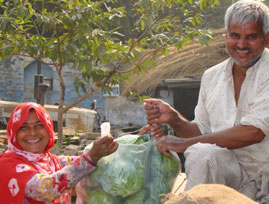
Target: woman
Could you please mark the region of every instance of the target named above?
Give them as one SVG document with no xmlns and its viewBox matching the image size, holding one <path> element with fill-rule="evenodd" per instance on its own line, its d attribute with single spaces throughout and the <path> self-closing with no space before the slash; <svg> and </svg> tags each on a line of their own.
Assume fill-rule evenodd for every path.
<svg viewBox="0 0 269 204">
<path fill-rule="evenodd" d="M 52 119 L 46 110 L 41 105 L 31 102 L 24 103 L 15 108 L 12 113 L 7 126 L 8 148 L 7 152 L 0 155 L 0 187 L 1 199 L 0 203 L 13 204 L 34 204 L 57 203 L 69 203 L 69 194 L 68 190 L 72 188 L 85 176 L 94 170 L 99 159 L 116 151 L 118 144 L 111 135 L 96 139 L 90 151 L 82 155 L 73 157 L 63 156 L 56 156 L 48 151 L 54 144 L 54 135 Z"/>
</svg>

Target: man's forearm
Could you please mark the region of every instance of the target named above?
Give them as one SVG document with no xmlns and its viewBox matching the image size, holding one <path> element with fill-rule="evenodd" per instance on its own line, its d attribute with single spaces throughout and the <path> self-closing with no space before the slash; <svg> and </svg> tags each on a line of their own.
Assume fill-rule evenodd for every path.
<svg viewBox="0 0 269 204">
<path fill-rule="evenodd" d="M 264 139 L 265 135 L 261 130 L 253 126 L 239 125 L 236 126 L 222 131 L 203 135 L 194 138 L 190 138 L 188 142 L 191 145 L 199 142 L 204 143 L 206 143 L 215 144 L 219 146 L 224 147 L 231 149 L 239 148 L 251 145 L 257 143 L 261 142 Z"/>
<path fill-rule="evenodd" d="M 176 113 L 173 118 L 169 123 L 169 124 L 173 129 L 179 137 L 185 138 L 189 138 L 201 135 L 201 133 L 196 123 L 188 121 L 187 119 L 183 117 L 180 113 Z"/>
</svg>

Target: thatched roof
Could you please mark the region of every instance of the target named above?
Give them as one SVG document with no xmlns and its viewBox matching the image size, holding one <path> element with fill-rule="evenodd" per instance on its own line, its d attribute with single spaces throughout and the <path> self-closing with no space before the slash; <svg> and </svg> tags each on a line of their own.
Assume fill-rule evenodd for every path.
<svg viewBox="0 0 269 204">
<path fill-rule="evenodd" d="M 200 78 L 203 73 L 207 69 L 228 58 L 228 55 L 226 51 L 226 47 L 224 33 L 224 29 L 220 29 L 213 32 L 213 38 L 208 44 L 208 46 L 205 46 L 198 43 L 194 43 L 185 47 L 179 51 L 178 51 L 173 47 L 170 48 L 170 53 L 168 57 L 160 56 L 157 60 L 157 66 L 149 69 L 146 73 L 144 72 L 137 75 L 132 75 L 131 80 L 123 84 L 122 88 L 121 95 L 125 95 L 129 91 L 133 91 L 140 95 L 146 94 L 147 95 L 151 95 L 157 86 L 162 80 L 167 79 L 173 79 L 185 77 L 189 77 Z"/>
</svg>

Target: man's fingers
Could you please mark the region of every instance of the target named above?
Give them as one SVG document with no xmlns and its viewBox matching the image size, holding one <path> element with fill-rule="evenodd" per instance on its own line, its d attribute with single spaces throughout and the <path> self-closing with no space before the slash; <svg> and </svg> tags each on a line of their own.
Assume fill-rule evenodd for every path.
<svg viewBox="0 0 269 204">
<path fill-rule="evenodd" d="M 172 156 L 170 152 L 168 150 L 162 153 L 165 154 L 167 156 Z"/>
<path fill-rule="evenodd" d="M 158 113 L 151 114 L 147 114 L 147 120 L 151 121 L 154 120 L 155 120 L 156 124 L 157 123 L 157 119 L 159 119 L 160 115 L 160 113 L 156 112 Z"/>
<path fill-rule="evenodd" d="M 138 135 L 142 135 L 145 134 L 150 131 L 151 127 L 150 125 L 146 125 L 140 129 L 138 133 Z"/>
<path fill-rule="evenodd" d="M 157 138 L 162 136 L 163 134 L 163 132 L 160 125 L 156 123 L 157 121 L 151 126 L 151 134 L 155 137 Z"/>
<path fill-rule="evenodd" d="M 164 136 L 163 135 L 162 131 L 161 133 L 154 133 L 154 136 L 157 138 Z"/>
<path fill-rule="evenodd" d="M 158 104 L 162 101 L 159 99 L 144 99 L 144 103 L 149 104 Z"/>
<path fill-rule="evenodd" d="M 162 145 L 157 145 L 157 147 L 158 151 L 162 153 L 167 156 L 171 156 L 171 155 L 168 149 L 167 149 Z"/>
</svg>

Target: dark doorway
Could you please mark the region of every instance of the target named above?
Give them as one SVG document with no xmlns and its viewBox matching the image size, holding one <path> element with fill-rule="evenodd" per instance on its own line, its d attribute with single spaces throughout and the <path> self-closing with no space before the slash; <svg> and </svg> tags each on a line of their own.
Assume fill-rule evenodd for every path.
<svg viewBox="0 0 269 204">
<path fill-rule="evenodd" d="M 201 87 L 179 87 L 173 89 L 174 95 L 174 108 L 180 112 L 185 117 L 189 120 L 193 120 L 194 118 L 194 110 L 197 104 L 199 92 L 199 88 Z"/>
<path fill-rule="evenodd" d="M 190 121 L 194 119 L 194 110 L 197 104 L 198 100 L 200 86 L 195 86 L 193 87 L 178 87 L 173 89 L 174 95 L 174 108 L 177 110 L 185 117 Z M 182 165 L 182 172 L 185 172 L 185 168 L 184 166 L 185 162 L 185 158 L 183 153 L 179 153 L 178 155 L 179 155 Z"/>
</svg>

